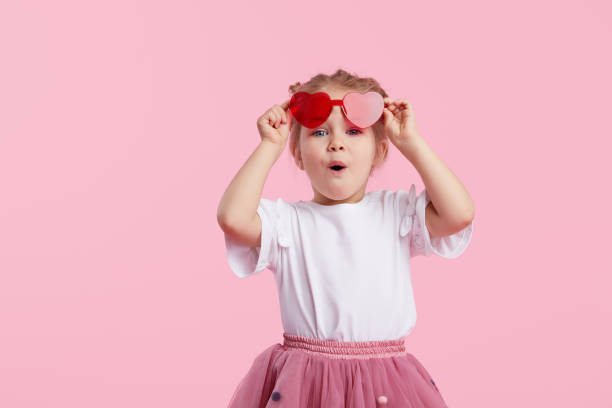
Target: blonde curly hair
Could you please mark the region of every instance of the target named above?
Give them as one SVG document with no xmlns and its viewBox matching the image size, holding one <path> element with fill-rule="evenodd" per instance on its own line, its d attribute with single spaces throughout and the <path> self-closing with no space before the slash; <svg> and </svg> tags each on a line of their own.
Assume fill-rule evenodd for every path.
<svg viewBox="0 0 612 408">
<path fill-rule="evenodd" d="M 342 69 L 339 69 L 331 75 L 320 73 L 312 77 L 311 79 L 304 83 L 297 82 L 289 86 L 289 91 L 291 95 L 302 91 L 310 93 L 318 92 L 325 88 L 336 88 L 363 93 L 371 91 L 378 92 L 384 98 L 389 96 L 376 79 L 369 77 L 360 77 L 356 74 L 352 74 Z M 292 120 L 289 139 L 289 149 L 291 154 L 295 159 L 296 153 L 296 149 L 298 145 L 302 127 L 296 120 Z M 376 144 L 385 139 L 383 116 L 372 126 L 375 137 Z M 388 154 L 388 148 L 384 151 L 383 162 L 385 162 Z"/>
</svg>

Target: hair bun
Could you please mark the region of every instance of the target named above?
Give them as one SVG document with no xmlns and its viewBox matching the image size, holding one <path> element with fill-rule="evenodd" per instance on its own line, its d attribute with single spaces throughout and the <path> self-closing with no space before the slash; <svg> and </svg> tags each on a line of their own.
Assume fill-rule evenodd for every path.
<svg viewBox="0 0 612 408">
<path fill-rule="evenodd" d="M 303 86 L 304 85 L 299 82 L 299 81 L 294 84 L 289 86 L 289 92 L 292 94 L 296 93 L 297 90 Z"/>
</svg>

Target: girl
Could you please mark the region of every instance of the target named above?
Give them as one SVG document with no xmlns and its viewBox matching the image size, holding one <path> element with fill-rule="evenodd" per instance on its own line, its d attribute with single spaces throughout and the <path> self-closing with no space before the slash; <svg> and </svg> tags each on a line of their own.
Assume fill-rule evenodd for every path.
<svg viewBox="0 0 612 408">
<path fill-rule="evenodd" d="M 471 239 L 474 207 L 469 195 L 460 182 L 418 134 L 412 105 L 404 99 L 392 101 L 375 79 L 355 77 L 342 69 L 330 76 L 319 74 L 304 84 L 297 83 L 289 88 L 293 98 L 267 110 L 257 121 L 261 142 L 234 178 L 222 197 L 218 210 L 218 221 L 224 232 L 229 266 L 238 277 L 248 277 L 267 268 L 273 272 L 277 283 L 283 328 L 283 343 L 276 343 L 261 352 L 236 388 L 229 404 L 229 408 L 335 408 L 339 407 L 368 408 L 380 406 L 434 408 L 447 407 L 433 379 L 423 365 L 405 349 L 404 341 L 415 325 L 416 313 L 410 275 L 410 257 L 434 253 L 445 258 L 456 258 L 465 250 Z M 305 171 L 311 182 L 314 196 L 311 201 L 291 202 L 261 198 L 264 183 L 271 168 L 283 151 L 290 133 L 290 152 L 299 168 Z M 417 169 L 426 187 L 417 197 L 414 184 L 408 190 L 366 192 L 368 177 L 386 158 L 389 139 Z"/>
</svg>

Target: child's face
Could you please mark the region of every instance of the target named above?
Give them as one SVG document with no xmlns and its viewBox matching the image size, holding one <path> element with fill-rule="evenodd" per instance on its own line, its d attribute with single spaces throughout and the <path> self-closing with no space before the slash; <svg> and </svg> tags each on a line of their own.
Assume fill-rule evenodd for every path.
<svg viewBox="0 0 612 408">
<path fill-rule="evenodd" d="M 384 152 L 384 142 L 379 143 L 380 152 L 378 157 L 375 136 L 372 127 L 361 129 L 351 124 L 344 116 L 340 106 L 333 106 L 331 113 L 324 124 L 312 129 L 302 127 L 296 159 L 301 169 L 305 170 L 311 182 L 315 197 L 313 201 L 324 204 L 337 204 L 341 202 L 358 202 L 363 197 L 372 166 L 378 162 Z M 332 99 L 342 99 L 348 91 L 340 89 L 327 88 L 319 90 L 329 94 Z M 347 168 L 339 172 L 329 168 L 331 161 L 342 161 Z"/>
</svg>

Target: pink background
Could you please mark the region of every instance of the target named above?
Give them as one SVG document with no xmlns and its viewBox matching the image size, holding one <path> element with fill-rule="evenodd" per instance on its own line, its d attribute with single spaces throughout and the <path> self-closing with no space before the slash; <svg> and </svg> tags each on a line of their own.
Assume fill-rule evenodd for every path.
<svg viewBox="0 0 612 408">
<path fill-rule="evenodd" d="M 406 345 L 431 373 L 450 407 L 611 407 L 612 319 L 610 243 L 610 125 L 612 10 L 606 1 L 529 1 L 495 2 L 473 0 L 461 2 L 271 2 L 21 1 L 0 4 L 0 407 L 224 407 L 259 351 L 283 340 L 275 283 L 269 271 L 241 280 L 230 271 L 215 213 L 223 191 L 260 141 L 255 120 L 268 108 L 289 98 L 288 85 L 341 68 L 378 79 L 392 99 L 406 98 L 412 102 L 422 136 L 468 188 L 476 207 L 473 240 L 460 259 L 415 258 L 412 267 L 419 322 Z M 286 149 L 269 174 L 263 197 L 310 201 L 313 194 L 305 174 L 295 167 Z M 368 185 L 368 190 L 424 187 L 414 167 L 391 145 L 389 161 Z"/>
</svg>

